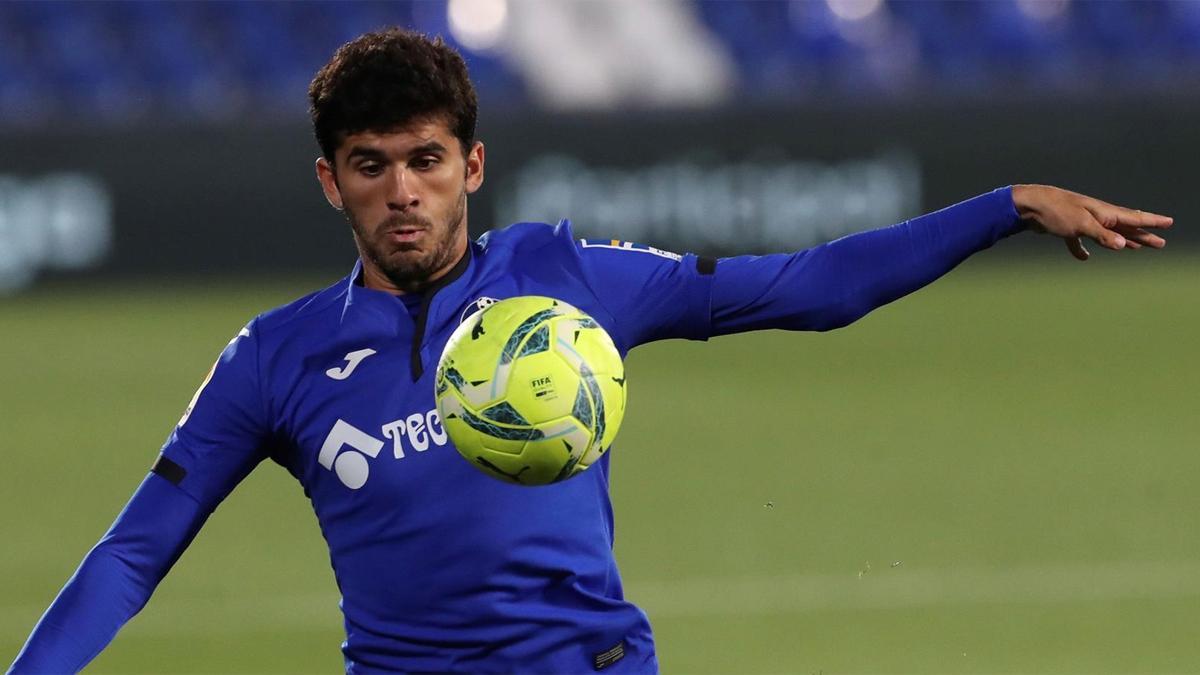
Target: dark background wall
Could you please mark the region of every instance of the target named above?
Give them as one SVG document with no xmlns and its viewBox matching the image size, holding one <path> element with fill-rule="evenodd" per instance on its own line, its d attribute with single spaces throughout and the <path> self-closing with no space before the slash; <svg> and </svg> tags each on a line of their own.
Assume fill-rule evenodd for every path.
<svg viewBox="0 0 1200 675">
<path fill-rule="evenodd" d="M 1192 160 L 1200 151 L 1195 102 L 1133 101 L 1067 103 L 1007 102 L 967 105 L 739 110 L 579 115 L 491 113 L 481 121 L 480 136 L 487 145 L 487 181 L 470 203 L 473 233 L 516 220 L 572 219 L 579 235 L 621 237 L 666 247 L 724 253 L 800 248 L 853 231 L 888 224 L 1013 181 L 1052 183 L 1128 205 L 1175 215 L 1180 226 L 1172 234 L 1173 246 L 1200 242 L 1187 226 L 1200 211 L 1200 196 L 1190 184 Z M 53 274 L 192 276 L 247 272 L 342 271 L 355 255 L 344 221 L 324 203 L 312 170 L 317 150 L 306 125 L 289 125 L 197 126 L 9 132 L 0 138 L 0 271 L 11 289 Z"/>
</svg>

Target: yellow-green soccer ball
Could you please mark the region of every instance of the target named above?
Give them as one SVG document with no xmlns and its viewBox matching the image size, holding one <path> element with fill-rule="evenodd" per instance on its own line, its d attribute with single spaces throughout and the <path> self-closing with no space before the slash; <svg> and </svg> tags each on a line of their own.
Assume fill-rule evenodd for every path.
<svg viewBox="0 0 1200 675">
<path fill-rule="evenodd" d="M 436 405 L 443 424 L 458 452 L 477 468 L 495 478 L 522 485 L 542 485 L 563 480 L 588 468 L 610 448 L 622 420 L 626 401 L 625 376 L 620 355 L 609 335 L 593 318 L 565 302 L 548 297 L 524 296 L 499 301 L 466 319 L 451 336 L 439 361 L 435 382 Z"/>
</svg>

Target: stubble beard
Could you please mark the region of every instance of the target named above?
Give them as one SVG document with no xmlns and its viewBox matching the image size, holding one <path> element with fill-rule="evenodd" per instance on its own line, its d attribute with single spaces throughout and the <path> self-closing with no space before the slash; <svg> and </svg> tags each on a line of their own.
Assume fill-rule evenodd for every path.
<svg viewBox="0 0 1200 675">
<path fill-rule="evenodd" d="M 411 245 L 397 246 L 387 241 L 387 230 L 400 226 L 409 225 L 425 228 L 431 238 L 436 237 L 439 230 L 431 220 L 414 214 L 404 214 L 393 217 L 373 227 L 365 227 L 348 207 L 343 211 L 355 235 L 361 254 L 398 289 L 407 292 L 419 291 L 434 280 L 430 278 L 451 264 L 462 253 L 454 248 L 460 232 L 465 225 L 466 193 L 464 189 L 440 230 L 443 235 L 427 243 L 429 249 L 421 250 Z"/>
</svg>

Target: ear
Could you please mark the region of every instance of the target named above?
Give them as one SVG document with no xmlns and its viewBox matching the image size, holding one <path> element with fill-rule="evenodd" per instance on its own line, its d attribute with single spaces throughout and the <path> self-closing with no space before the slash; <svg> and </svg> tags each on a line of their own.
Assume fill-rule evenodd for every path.
<svg viewBox="0 0 1200 675">
<path fill-rule="evenodd" d="M 474 193 L 481 187 L 484 177 L 484 170 L 485 156 L 484 145 L 480 142 L 476 141 L 468 154 L 466 158 L 466 189 L 467 193 Z"/>
<path fill-rule="evenodd" d="M 325 157 L 321 157 L 316 160 L 316 169 L 317 177 L 320 183 L 325 196 L 332 207 L 338 210 L 343 210 L 344 206 L 334 169 Z"/>
</svg>

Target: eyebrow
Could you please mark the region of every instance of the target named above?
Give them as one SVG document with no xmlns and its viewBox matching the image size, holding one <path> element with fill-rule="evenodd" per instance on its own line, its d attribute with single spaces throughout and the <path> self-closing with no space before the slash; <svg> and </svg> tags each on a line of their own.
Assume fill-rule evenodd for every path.
<svg viewBox="0 0 1200 675">
<path fill-rule="evenodd" d="M 347 163 L 357 158 L 364 158 L 378 160 L 382 160 L 386 159 L 386 155 L 383 151 L 373 148 L 361 146 L 354 146 L 349 152 L 346 158 Z"/>
<path fill-rule="evenodd" d="M 364 158 L 379 161 L 383 161 L 387 159 L 386 153 L 379 149 L 363 146 L 354 146 L 349 151 L 346 158 L 347 163 L 359 158 Z M 409 156 L 434 153 L 447 153 L 446 147 L 436 140 L 432 140 L 415 147 L 408 151 Z"/>
<path fill-rule="evenodd" d="M 410 156 L 423 154 L 438 153 L 446 153 L 446 148 L 440 142 L 434 141 L 430 141 L 413 148 L 408 152 Z"/>
</svg>

